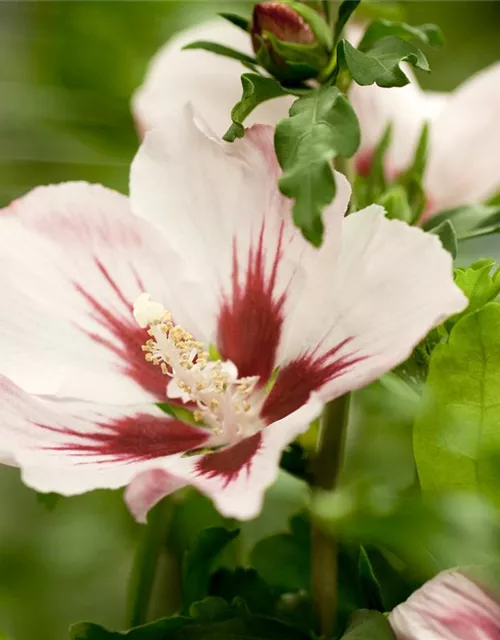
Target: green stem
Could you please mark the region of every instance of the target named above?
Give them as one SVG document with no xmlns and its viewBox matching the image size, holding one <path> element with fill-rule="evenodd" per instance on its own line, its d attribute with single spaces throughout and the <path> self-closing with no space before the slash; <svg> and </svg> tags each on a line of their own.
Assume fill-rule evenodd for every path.
<svg viewBox="0 0 500 640">
<path fill-rule="evenodd" d="M 312 534 L 312 582 L 315 606 L 319 630 L 323 637 L 331 636 L 334 629 L 338 604 L 338 552 L 336 539 L 331 536 L 324 534 L 322 530 L 313 525 Z M 344 441 L 348 420 L 350 395 L 347 394 L 328 404 L 325 408 L 322 418 L 319 446 L 315 460 L 313 491 L 332 490 L 336 485 L 343 457 Z"/>
<path fill-rule="evenodd" d="M 159 559 L 162 551 L 165 547 L 171 522 L 173 517 L 174 507 L 169 498 L 165 498 L 150 512 L 147 525 L 139 544 L 133 566 L 130 581 L 130 598 L 128 618 L 129 626 L 133 627 L 143 624 L 147 621 L 147 617 L 150 601 L 154 586 Z"/>
</svg>

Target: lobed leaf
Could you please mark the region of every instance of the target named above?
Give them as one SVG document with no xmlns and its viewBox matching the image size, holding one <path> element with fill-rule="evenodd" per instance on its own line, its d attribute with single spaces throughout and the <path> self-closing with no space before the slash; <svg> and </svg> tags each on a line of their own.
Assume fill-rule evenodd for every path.
<svg viewBox="0 0 500 640">
<path fill-rule="evenodd" d="M 278 122 L 275 135 L 275 146 L 278 159 L 283 172 L 279 182 L 279 188 L 283 194 L 295 200 L 293 211 L 294 221 L 306 238 L 315 246 L 321 246 L 324 227 L 321 216 L 324 207 L 334 199 L 336 191 L 332 163 L 336 156 L 351 157 L 357 149 L 360 141 L 359 124 L 355 113 L 347 100 L 337 88 L 324 86 L 295 101 L 290 110 L 290 118 Z"/>
<path fill-rule="evenodd" d="M 278 81 L 273 78 L 257 75 L 259 74 L 248 73 L 241 75 L 241 80 L 243 92 L 242 98 L 232 109 L 231 114 L 232 124 L 222 139 L 232 143 L 237 138 L 242 138 L 244 135 L 244 128 L 243 123 L 246 117 L 259 105 L 268 100 L 283 96 L 287 94 Z"/>
<path fill-rule="evenodd" d="M 403 86 L 409 83 L 409 79 L 401 69 L 400 64 L 406 61 L 416 68 L 425 71 L 430 71 L 429 66 L 426 58 L 422 51 L 409 42 L 396 37 L 390 36 L 375 42 L 371 48 L 364 52 L 354 47 L 346 40 L 342 40 L 339 44 L 339 55 L 355 81 L 363 86 L 375 83 L 381 87 L 390 87 Z"/>
<path fill-rule="evenodd" d="M 444 38 L 442 32 L 437 25 L 430 24 L 426 24 L 419 26 L 413 26 L 402 22 L 398 22 L 384 19 L 380 19 L 374 21 L 369 25 L 360 42 L 358 48 L 362 51 L 367 51 L 380 39 L 390 36 L 394 36 L 403 39 L 416 39 L 422 43 L 435 47 L 441 47 L 444 43 Z"/>
</svg>

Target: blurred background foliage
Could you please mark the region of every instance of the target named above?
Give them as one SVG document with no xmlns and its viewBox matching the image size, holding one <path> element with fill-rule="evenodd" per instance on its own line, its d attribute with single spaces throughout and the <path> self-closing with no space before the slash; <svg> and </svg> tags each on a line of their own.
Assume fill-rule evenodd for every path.
<svg viewBox="0 0 500 640">
<path fill-rule="evenodd" d="M 138 143 L 129 109 L 130 95 L 141 82 L 149 58 L 171 34 L 222 9 L 250 13 L 251 2 L 97 1 L 88 0 L 62 1 L 0 1 L 0 207 L 36 185 L 71 180 L 94 181 L 127 192 L 128 168 Z M 0 628 L 14 640 L 64 640 L 69 623 L 86 618 L 116 629 L 124 625 L 127 579 L 141 529 L 126 512 L 120 493 L 101 492 L 59 502 L 52 510 L 32 492 L 22 486 L 17 469 L 0 469 L 2 500 L 0 507 Z M 428 51 L 433 74 L 419 77 L 424 87 L 435 90 L 451 90 L 473 73 L 498 59 L 499 1 L 420 1 L 405 2 L 408 23 L 435 22 L 441 26 L 448 42 L 443 52 Z M 412 400 L 394 393 L 387 399 L 387 385 L 377 385 L 358 395 L 354 416 L 361 428 L 353 442 L 344 477 L 361 477 L 363 482 L 406 488 L 415 480 L 411 451 Z M 265 512 L 258 521 L 244 525 L 245 554 L 261 537 L 285 530 L 289 516 L 304 507 L 305 487 L 285 474 L 270 494 Z M 175 547 L 179 554 L 201 527 L 221 521 L 208 502 L 193 495 L 177 510 Z M 496 240 L 493 235 L 488 246 L 473 244 L 473 252 L 495 253 Z M 373 445 L 355 449 L 361 435 Z M 383 417 L 389 405 L 392 419 Z"/>
</svg>

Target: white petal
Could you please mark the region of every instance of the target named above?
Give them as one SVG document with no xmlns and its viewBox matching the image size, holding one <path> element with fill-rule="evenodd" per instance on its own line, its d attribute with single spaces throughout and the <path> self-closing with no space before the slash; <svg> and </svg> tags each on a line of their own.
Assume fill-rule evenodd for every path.
<svg viewBox="0 0 500 640">
<path fill-rule="evenodd" d="M 103 187 L 81 183 L 68 183 L 62 185 L 38 188 L 0 212 L 0 288 L 3 294 L 0 309 L 0 333 L 1 371 L 29 392 L 118 403 L 164 399 L 166 380 L 157 369 L 145 361 L 141 348 L 148 334 L 138 326 L 132 315 L 132 304 L 144 290 L 166 304 L 177 314 L 180 302 L 188 297 L 183 282 L 188 276 L 182 260 L 174 249 L 164 243 L 161 233 L 145 221 L 132 215 L 126 197 Z"/>
<path fill-rule="evenodd" d="M 238 102 L 241 96 L 241 87 L 240 76 L 247 71 L 240 62 L 201 50 L 182 50 L 183 46 L 197 40 L 214 41 L 252 55 L 250 36 L 220 18 L 207 23 L 184 31 L 171 38 L 168 42 L 154 57 L 143 85 L 136 93 L 133 99 L 133 109 L 139 130 L 143 133 L 150 129 L 169 125 L 171 113 L 176 111 L 187 102 L 192 102 L 217 134 L 223 135 L 231 123 L 230 115 L 232 107 Z M 280 119 L 286 117 L 293 100 L 288 97 L 262 103 L 248 119 L 247 126 L 255 123 L 274 124 Z"/>
<path fill-rule="evenodd" d="M 185 481 L 161 469 L 154 469 L 142 473 L 136 477 L 126 489 L 124 497 L 126 503 L 130 511 L 137 521 L 141 523 L 146 523 L 147 514 L 151 508 L 160 502 L 162 498 L 182 488 L 186 485 Z"/>
<path fill-rule="evenodd" d="M 0 376 L 0 411 L 2 418 L 0 429 L 2 448 L 21 467 L 24 483 L 40 492 L 54 492 L 64 495 L 74 495 L 100 488 L 117 488 L 127 485 L 143 472 L 157 468 L 167 470 L 184 451 L 205 445 L 208 438 L 207 432 L 172 419 L 153 405 L 130 405 L 126 407 L 82 402 L 39 399 L 27 394 L 6 378 Z"/>
<path fill-rule="evenodd" d="M 473 582 L 458 572 L 452 571 L 441 573 L 417 591 L 404 603 L 395 608 L 389 616 L 389 622 L 398 640 L 496 640 L 500 633 L 500 604 Z"/>
<path fill-rule="evenodd" d="M 247 521 L 257 516 L 261 509 L 266 489 L 275 481 L 279 470 L 279 463 L 283 449 L 301 433 L 308 429 L 310 422 L 320 414 L 323 404 L 317 396 L 311 396 L 309 402 L 282 420 L 270 425 L 266 429 L 230 448 L 198 457 L 190 456 L 178 460 L 172 468 L 172 473 L 188 482 L 210 497 L 220 513 L 224 516 Z"/>
<path fill-rule="evenodd" d="M 335 270 L 326 274 L 314 284 L 314 295 L 297 309 L 281 352 L 283 365 L 263 412 L 268 421 L 285 414 L 306 400 L 310 391 L 318 390 L 326 401 L 369 383 L 407 358 L 416 344 L 437 324 L 466 307 L 467 299 L 453 281 L 451 255 L 442 248 L 439 238 L 402 222 L 385 219 L 382 208 L 374 205 L 365 210 L 351 215 L 344 222 L 341 254 Z"/>
<path fill-rule="evenodd" d="M 479 203 L 500 189 L 500 166 L 498 160 L 498 152 L 500 145 L 500 62 L 475 75 L 453 93 L 431 129 L 431 152 L 425 180 L 426 191 L 433 211 L 468 203 Z"/>
<path fill-rule="evenodd" d="M 244 139 L 228 144 L 206 135 L 195 123 L 190 109 L 185 109 L 180 119 L 173 119 L 168 129 L 149 132 L 132 166 L 131 181 L 131 201 L 134 212 L 150 219 L 163 227 L 170 242 L 176 247 L 205 284 L 204 295 L 197 298 L 195 313 L 204 326 L 209 341 L 215 342 L 223 358 L 234 362 L 240 376 L 257 375 L 267 378 L 274 368 L 275 356 L 287 310 L 294 307 L 309 288 L 309 280 L 314 281 L 333 267 L 338 256 L 341 223 L 350 195 L 350 187 L 343 175 L 337 174 L 337 197 L 324 213 L 325 239 L 320 252 L 307 243 L 292 222 L 290 201 L 278 193 L 277 182 L 280 173 L 273 147 L 273 129 L 256 125 L 246 132 Z"/>
</svg>

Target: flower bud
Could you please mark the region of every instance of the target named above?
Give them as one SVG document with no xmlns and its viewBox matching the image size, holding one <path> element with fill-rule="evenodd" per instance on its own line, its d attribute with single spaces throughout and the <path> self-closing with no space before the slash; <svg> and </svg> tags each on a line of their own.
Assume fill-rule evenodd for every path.
<svg viewBox="0 0 500 640">
<path fill-rule="evenodd" d="M 251 32 L 253 47 L 260 64 L 279 80 L 287 82 L 297 82 L 316 77 L 328 63 L 330 38 L 328 26 L 321 16 L 311 8 L 297 2 L 264 1 L 255 4 Z"/>
<path fill-rule="evenodd" d="M 311 28 L 304 19 L 289 5 L 273 1 L 257 3 L 254 8 L 253 16 L 252 35 L 253 46 L 256 51 L 260 48 L 260 44 L 255 36 L 260 36 L 265 38 L 264 31 L 272 34 L 278 39 L 286 42 L 300 44 L 314 44 L 316 39 L 314 34 Z"/>
</svg>

